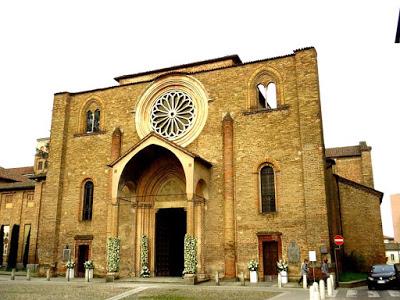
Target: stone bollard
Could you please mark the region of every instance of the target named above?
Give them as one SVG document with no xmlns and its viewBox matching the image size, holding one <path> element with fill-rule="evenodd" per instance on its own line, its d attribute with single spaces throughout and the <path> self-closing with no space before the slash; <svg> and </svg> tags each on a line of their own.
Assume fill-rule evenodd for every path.
<svg viewBox="0 0 400 300">
<path fill-rule="evenodd" d="M 280 273 L 278 273 L 278 288 L 282 288 L 282 278 Z"/>
<path fill-rule="evenodd" d="M 303 275 L 303 288 L 306 289 L 307 289 L 308 284 L 307 279 L 307 275 Z"/>
<path fill-rule="evenodd" d="M 318 284 L 317 282 L 314 282 L 312 288 L 313 286 L 314 291 L 313 296 L 313 300 L 320 300 L 320 294 Z"/>
<path fill-rule="evenodd" d="M 333 296 L 333 293 L 332 280 L 329 276 L 327 279 L 327 294 L 329 297 Z"/>
<path fill-rule="evenodd" d="M 323 279 L 322 278 L 319 282 L 320 298 L 321 300 L 325 299 L 325 283 Z"/>
<path fill-rule="evenodd" d="M 241 286 L 245 286 L 245 281 L 244 274 L 242 271 L 240 274 L 240 280 Z"/>
<path fill-rule="evenodd" d="M 50 269 L 47 269 L 46 274 L 46 280 L 49 281 L 50 281 Z"/>
<path fill-rule="evenodd" d="M 334 291 L 336 287 L 335 274 L 330 274 L 330 277 L 332 281 L 332 288 Z"/>
<path fill-rule="evenodd" d="M 311 285 L 309 289 L 309 298 L 310 300 L 314 300 L 314 294 L 315 290 L 313 285 Z"/>
<path fill-rule="evenodd" d="M 31 280 L 30 275 L 30 269 L 27 269 L 26 278 L 29 282 Z"/>
<path fill-rule="evenodd" d="M 11 272 L 11 280 L 15 280 L 15 268 L 13 268 Z"/>
<path fill-rule="evenodd" d="M 218 271 L 216 271 L 215 278 L 215 282 L 218 287 L 220 284 L 219 279 L 219 275 Z"/>
</svg>

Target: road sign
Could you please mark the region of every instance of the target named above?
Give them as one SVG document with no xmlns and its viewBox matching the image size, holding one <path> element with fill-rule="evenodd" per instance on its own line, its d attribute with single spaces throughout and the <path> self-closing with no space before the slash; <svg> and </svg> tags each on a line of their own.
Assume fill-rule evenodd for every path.
<svg viewBox="0 0 400 300">
<path fill-rule="evenodd" d="M 342 245 L 344 244 L 344 240 L 343 236 L 339 235 L 336 235 L 334 238 L 334 243 L 338 246 Z"/>
</svg>

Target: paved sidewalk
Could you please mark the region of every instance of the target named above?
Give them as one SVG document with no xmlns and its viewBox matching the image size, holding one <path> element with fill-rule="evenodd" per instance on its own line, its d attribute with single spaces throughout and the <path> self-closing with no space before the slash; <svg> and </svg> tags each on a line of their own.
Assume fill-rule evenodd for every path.
<svg viewBox="0 0 400 300">
<path fill-rule="evenodd" d="M 289 283 L 283 288 L 278 288 L 276 282 L 260 282 L 256 284 L 251 284 L 247 281 L 245 286 L 241 286 L 239 282 L 221 282 L 221 286 L 216 286 L 214 281 L 205 282 L 194 286 L 177 283 L 132 282 L 128 279 L 124 280 L 117 280 L 112 283 L 106 283 L 104 278 L 96 278 L 91 282 L 85 282 L 83 278 L 74 278 L 69 282 L 63 277 L 59 277 L 53 278 L 49 281 L 42 277 L 34 277 L 28 282 L 24 276 L 17 276 L 14 280 L 10 280 L 10 276 L 4 275 L 0 275 L 0 293 L 3 299 L 83 299 L 87 300 L 94 299 L 139 299 L 143 297 L 150 297 L 145 299 L 150 299 L 152 295 L 165 295 L 177 293 L 183 294 L 188 300 L 195 296 L 198 300 L 199 295 L 203 295 L 208 299 L 218 299 L 222 296 L 231 300 L 250 299 L 277 299 L 298 300 L 309 299 L 309 291 L 299 287 L 296 283 Z"/>
</svg>

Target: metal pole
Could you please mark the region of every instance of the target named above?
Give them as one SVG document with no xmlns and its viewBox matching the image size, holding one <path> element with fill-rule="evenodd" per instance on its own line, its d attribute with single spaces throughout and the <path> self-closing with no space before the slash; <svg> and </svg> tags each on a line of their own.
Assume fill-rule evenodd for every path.
<svg viewBox="0 0 400 300">
<path fill-rule="evenodd" d="M 339 245 L 337 249 L 337 247 L 334 248 L 335 264 L 336 273 L 334 287 L 334 289 L 337 285 L 339 274 L 339 272 L 337 260 L 337 256 L 336 252 L 339 248 L 340 251 L 340 247 Z"/>
</svg>

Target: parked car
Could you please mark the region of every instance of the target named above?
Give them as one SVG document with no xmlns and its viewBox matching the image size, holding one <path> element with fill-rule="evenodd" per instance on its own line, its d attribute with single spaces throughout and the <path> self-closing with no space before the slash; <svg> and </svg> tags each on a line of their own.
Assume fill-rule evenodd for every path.
<svg viewBox="0 0 400 300">
<path fill-rule="evenodd" d="M 367 279 L 368 289 L 377 288 L 396 288 L 400 286 L 400 280 L 399 273 L 394 265 L 382 264 L 377 265 L 372 266 Z"/>
</svg>

